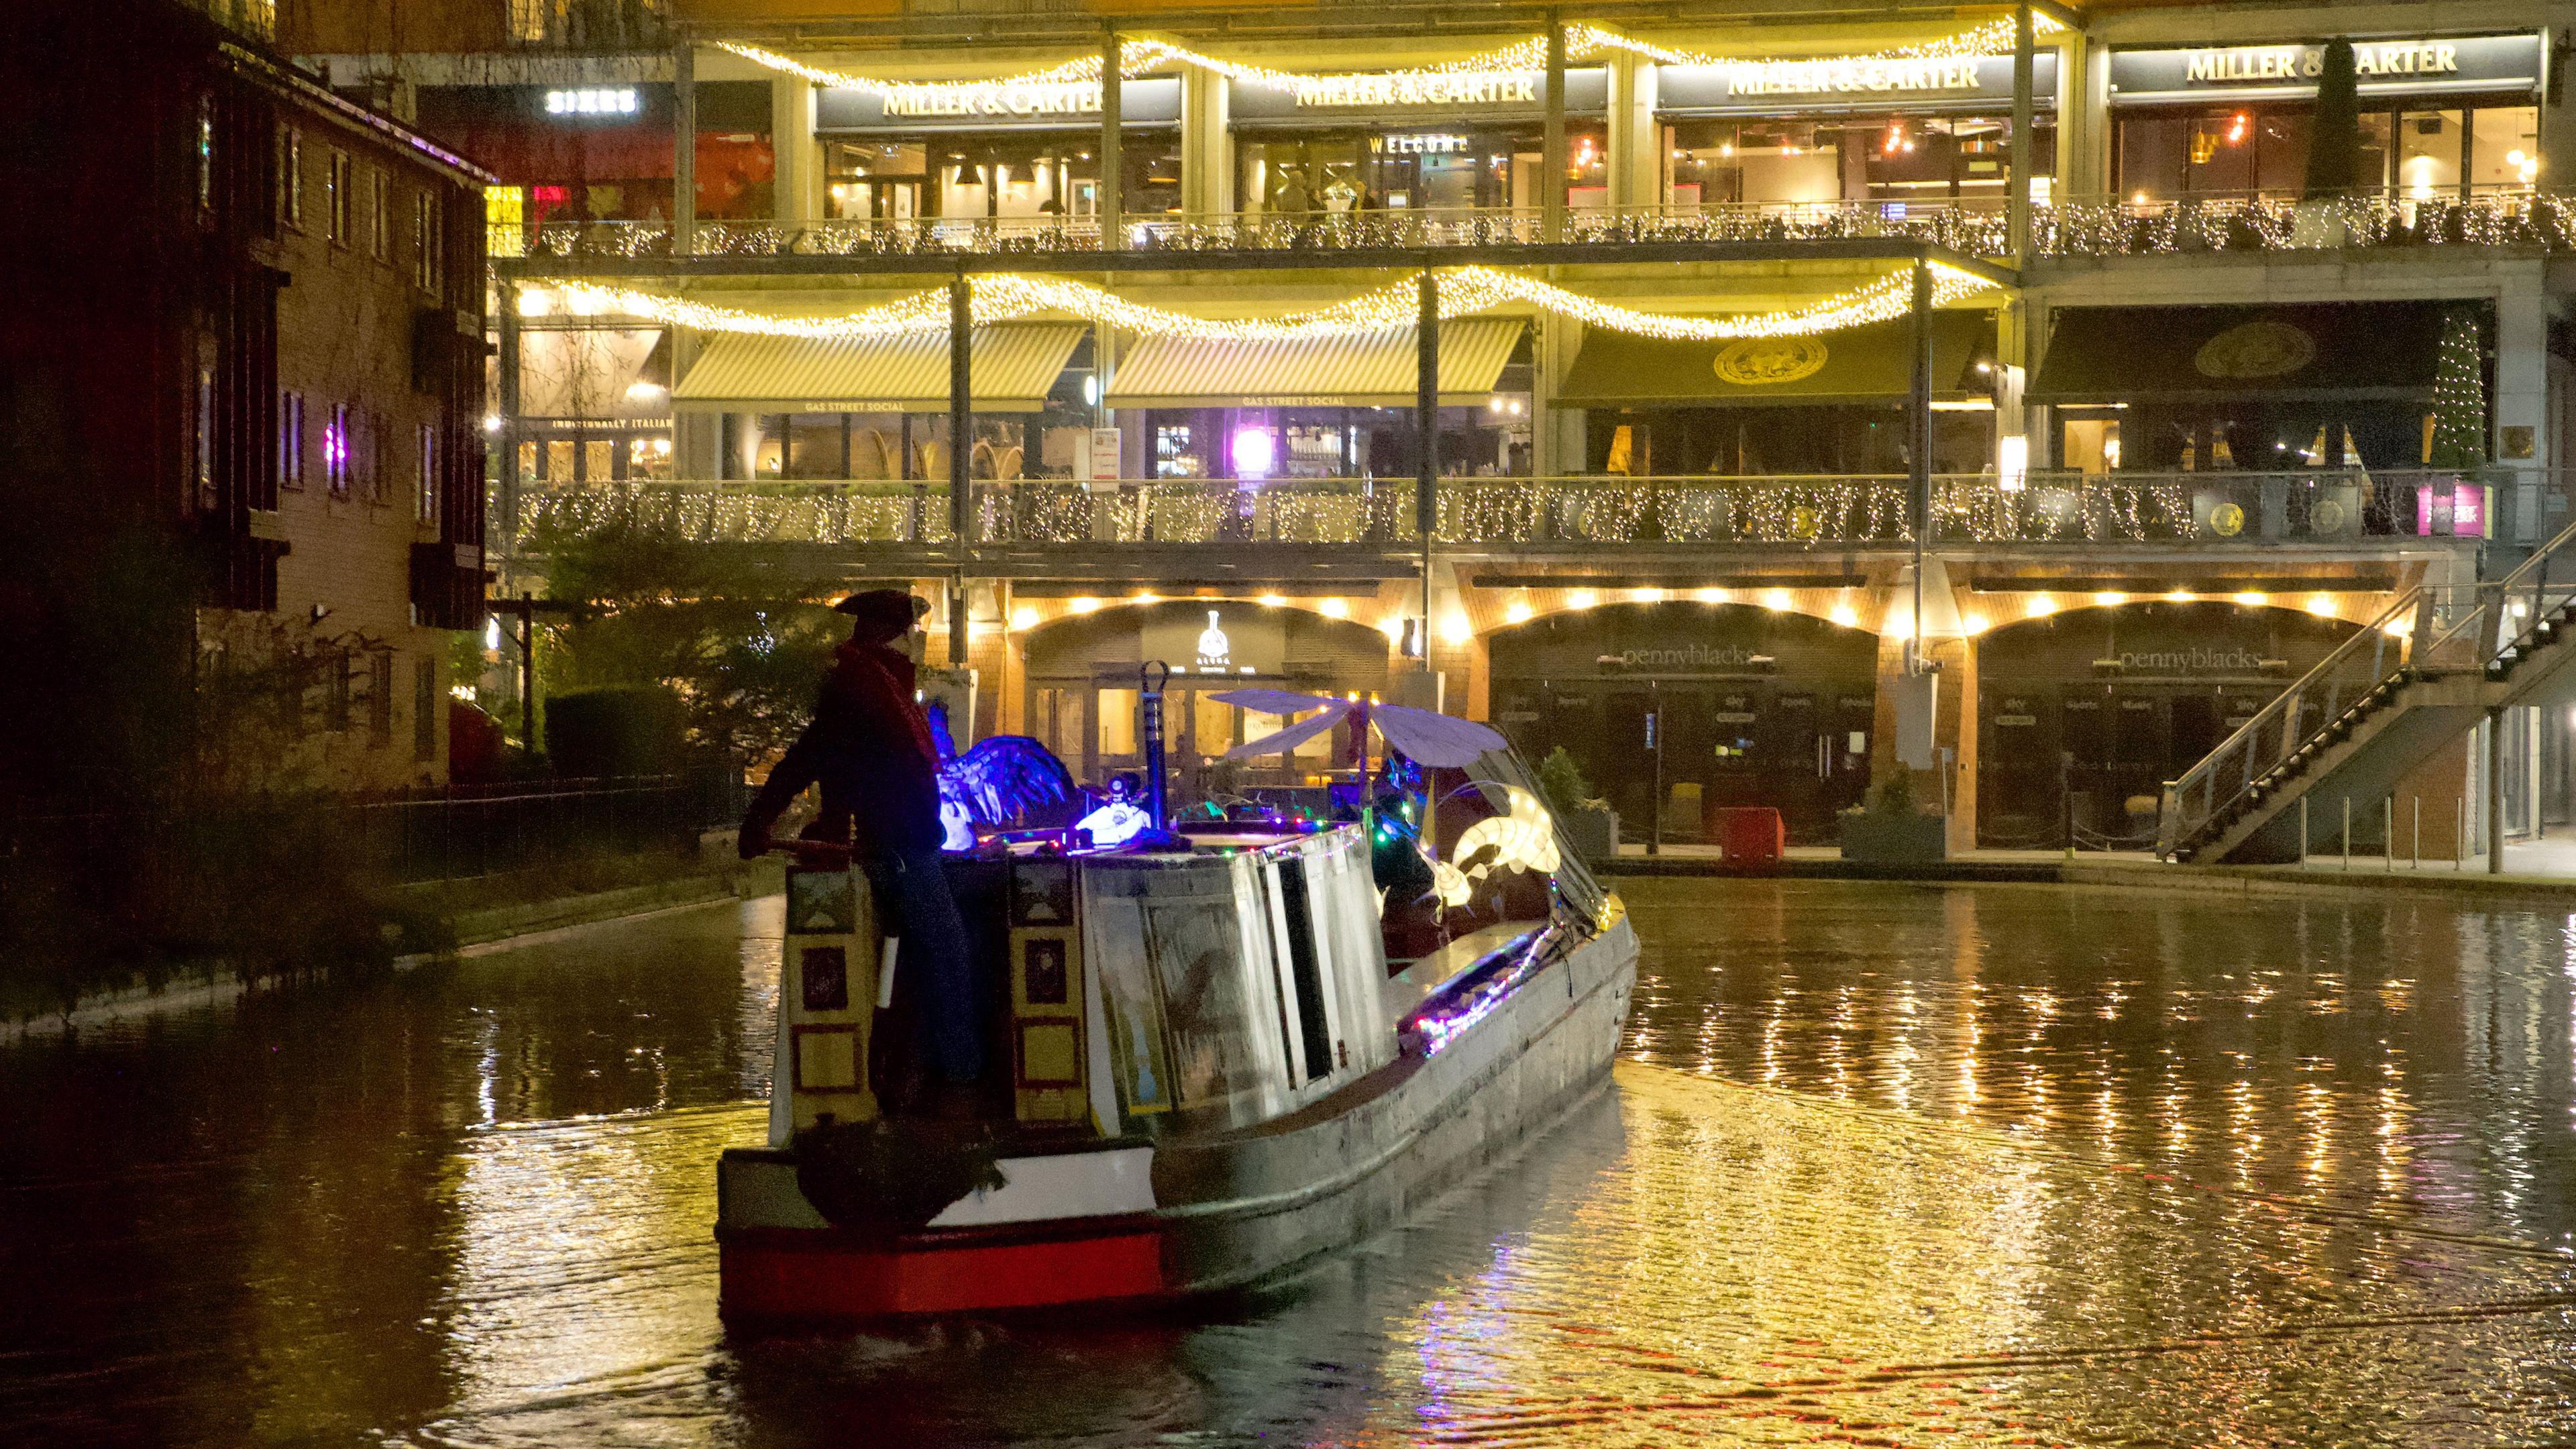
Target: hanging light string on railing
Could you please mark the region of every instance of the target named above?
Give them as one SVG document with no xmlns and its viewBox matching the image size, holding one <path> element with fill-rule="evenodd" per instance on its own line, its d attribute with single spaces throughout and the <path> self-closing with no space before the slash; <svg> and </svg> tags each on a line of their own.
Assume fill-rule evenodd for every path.
<svg viewBox="0 0 2576 1449">
<path fill-rule="evenodd" d="M 1666 340 L 1707 341 L 1804 336 L 1897 319 L 1913 305 L 1911 268 L 1902 268 L 1853 288 L 1793 309 L 1717 316 L 1680 316 L 1646 312 L 1584 295 L 1520 274 L 1482 265 L 1437 270 L 1438 314 L 1444 319 L 1472 316 L 1517 303 L 1613 331 Z M 1205 318 L 1133 300 L 1069 278 L 1002 273 L 969 277 L 971 316 L 977 325 L 1061 314 L 1145 336 L 1230 341 L 1264 341 L 1347 335 L 1411 326 L 1417 321 L 1419 272 L 1321 308 L 1267 318 Z M 569 282 L 560 285 L 561 300 L 574 315 L 630 317 L 711 332 L 827 340 L 859 340 L 945 332 L 949 322 L 945 289 L 929 289 L 853 311 L 800 315 L 728 307 L 664 293 Z M 1936 262 L 1931 264 L 1934 306 L 1965 300 L 1994 286 L 1981 276 Z M 523 299 L 522 313 L 540 313 L 552 306 L 533 289 Z"/>
<path fill-rule="evenodd" d="M 1540 34 L 1442 62 L 1378 71 L 1332 74 L 1295 72 L 1210 54 L 1161 38 L 1133 37 L 1119 43 L 1120 76 L 1131 79 L 1176 65 L 1199 68 L 1243 82 L 1304 91 L 1329 91 L 1359 82 L 1397 85 L 1470 76 L 1527 76 L 1545 72 L 1548 40 Z M 1586 22 L 1564 27 L 1568 59 L 1591 60 L 1613 53 L 1632 54 L 1661 63 L 1715 68 L 1758 76 L 1791 67 L 1803 71 L 1979 57 L 2010 52 L 2016 43 L 2014 19 L 2003 17 L 1931 40 L 1845 55 L 1780 59 L 1734 57 L 1654 43 Z M 716 47 L 773 71 L 797 76 L 823 87 L 966 104 L 1017 89 L 1100 84 L 1104 59 L 1096 53 L 1008 76 L 954 81 L 901 81 L 806 63 L 774 50 L 743 42 L 719 41 Z M 2064 29 L 2062 23 L 2035 11 L 2031 18 L 2035 37 Z"/>
</svg>

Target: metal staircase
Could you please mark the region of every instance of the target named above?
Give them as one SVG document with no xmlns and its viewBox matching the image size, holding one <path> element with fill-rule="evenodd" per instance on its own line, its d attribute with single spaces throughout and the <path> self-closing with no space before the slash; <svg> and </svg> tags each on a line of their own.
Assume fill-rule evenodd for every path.
<svg viewBox="0 0 2576 1449">
<path fill-rule="evenodd" d="M 2576 527 L 2571 525 L 2500 580 L 2471 585 L 2418 587 L 2349 639 L 2163 791 L 2158 840 L 2159 857 L 2198 863 L 2277 863 L 2299 860 L 2305 847 L 2302 801 L 2318 820 L 2351 818 L 2378 827 L 2382 804 L 2407 774 L 2456 741 L 2489 711 L 2524 702 L 2553 680 L 2576 654 Z"/>
</svg>

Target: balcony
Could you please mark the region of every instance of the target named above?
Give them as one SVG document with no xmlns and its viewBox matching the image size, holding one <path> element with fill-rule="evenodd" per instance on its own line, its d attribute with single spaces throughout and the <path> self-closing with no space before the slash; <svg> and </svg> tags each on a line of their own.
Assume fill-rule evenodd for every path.
<svg viewBox="0 0 2576 1449">
<path fill-rule="evenodd" d="M 2433 198 L 2372 190 L 2312 204 L 2286 194 L 2205 195 L 2184 199 L 2068 197 L 2032 209 L 2034 258 L 2086 258 L 2183 253 L 2249 253 L 2474 246 L 2576 251 L 2576 197 L 2516 187 Z M 1565 241 L 1577 243 L 1840 241 L 1878 239 L 1934 243 L 1965 254 L 2002 258 L 2007 252 L 2006 220 L 2000 197 L 1932 200 L 1737 204 L 1687 208 L 1579 209 L 1566 214 Z M 1544 240 L 1543 220 L 1529 208 L 1131 217 L 1121 227 L 1126 250 L 1148 253 L 1314 252 L 1528 245 Z M 836 220 L 793 226 L 768 221 L 704 220 L 696 228 L 697 255 L 747 260 L 787 257 L 1086 254 L 1101 249 L 1101 229 L 1093 217 L 1042 217 L 964 219 Z M 667 222 L 572 221 L 493 226 L 492 255 L 577 259 L 653 259 L 673 255 L 673 230 Z"/>
<path fill-rule="evenodd" d="M 2453 474 L 2307 471 L 2298 473 L 2036 474 L 2009 490 L 1990 475 L 1940 476 L 1933 481 L 1932 545 L 2051 551 L 2300 549 L 2388 553 L 2475 530 L 2489 515 L 2485 491 Z M 1439 483 L 1435 546 L 1468 553 L 1540 553 L 1601 548 L 1774 551 L 1910 549 L 1905 477 L 1875 476 L 1454 478 Z M 1418 551 L 1411 479 L 992 481 L 975 485 L 975 544 L 979 554 L 1053 556 L 1062 564 L 1169 548 L 1241 550 L 1253 555 L 1400 556 Z M 892 482 L 654 482 L 529 489 L 519 497 L 518 552 L 542 554 L 562 540 L 635 529 L 705 544 L 764 544 L 945 555 L 952 543 L 945 485 Z"/>
</svg>

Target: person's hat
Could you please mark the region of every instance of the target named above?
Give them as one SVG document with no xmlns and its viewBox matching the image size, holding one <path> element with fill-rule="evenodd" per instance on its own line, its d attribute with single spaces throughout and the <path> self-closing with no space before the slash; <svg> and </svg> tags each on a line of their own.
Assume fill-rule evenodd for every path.
<svg viewBox="0 0 2576 1449">
<path fill-rule="evenodd" d="M 874 589 L 851 595 L 835 605 L 835 611 L 862 621 L 873 623 L 893 633 L 907 632 L 918 619 L 929 611 L 929 603 L 901 589 Z"/>
</svg>

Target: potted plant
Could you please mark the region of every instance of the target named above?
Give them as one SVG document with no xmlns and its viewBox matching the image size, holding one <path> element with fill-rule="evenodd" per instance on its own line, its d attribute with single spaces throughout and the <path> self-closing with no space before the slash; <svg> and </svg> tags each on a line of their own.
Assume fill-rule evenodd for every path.
<svg viewBox="0 0 2576 1449">
<path fill-rule="evenodd" d="M 1946 821 L 1941 815 L 1922 812 L 1917 806 L 1912 771 L 1900 766 L 1892 768 L 1869 792 L 1866 806 L 1841 812 L 1838 819 L 1843 859 L 1872 863 L 1931 863 L 1946 859 Z"/>
<path fill-rule="evenodd" d="M 1617 856 L 1618 816 L 1603 799 L 1595 798 L 1577 763 L 1563 746 L 1556 746 L 1539 766 L 1537 784 L 1562 827 L 1562 836 L 1585 863 L 1607 861 Z"/>
<path fill-rule="evenodd" d="M 2356 57 L 2350 41 L 2339 37 L 2323 46 L 2317 98 L 2311 121 L 2309 152 L 2300 201 L 2294 209 L 2292 245 L 2301 248 L 2340 248 L 2349 240 L 2341 202 L 2361 183 L 2362 136 L 2358 108 Z"/>
</svg>

